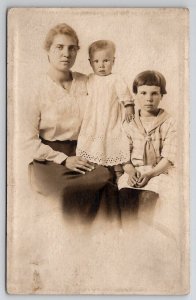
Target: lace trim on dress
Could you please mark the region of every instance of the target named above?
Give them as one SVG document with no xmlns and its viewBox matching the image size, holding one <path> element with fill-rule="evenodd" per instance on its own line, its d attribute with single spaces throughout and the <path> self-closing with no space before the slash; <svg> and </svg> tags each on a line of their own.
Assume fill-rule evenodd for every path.
<svg viewBox="0 0 196 300">
<path fill-rule="evenodd" d="M 96 163 L 100 165 L 109 166 L 113 166 L 119 164 L 125 163 L 130 160 L 130 155 L 129 153 L 125 153 L 122 151 L 117 154 L 117 156 L 116 157 L 114 153 L 112 156 L 113 157 L 106 157 L 105 153 L 98 153 L 94 155 L 90 154 L 83 150 L 79 149 L 77 149 L 77 155 L 82 157 L 86 159 L 90 162 Z"/>
</svg>

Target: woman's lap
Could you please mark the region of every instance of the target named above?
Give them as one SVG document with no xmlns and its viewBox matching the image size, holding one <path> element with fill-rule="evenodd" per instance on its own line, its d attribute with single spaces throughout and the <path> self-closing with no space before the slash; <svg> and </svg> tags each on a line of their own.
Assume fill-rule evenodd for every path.
<svg viewBox="0 0 196 300">
<path fill-rule="evenodd" d="M 46 195 L 53 193 L 58 193 L 65 188 L 79 191 L 88 190 L 88 191 L 97 190 L 101 189 L 112 177 L 111 173 L 106 167 L 99 166 L 94 170 L 83 175 L 76 172 L 72 171 L 61 165 L 51 162 L 42 162 L 34 161 L 30 164 L 31 172 L 35 179 L 36 183 L 39 188 L 39 192 Z"/>
<path fill-rule="evenodd" d="M 114 174 L 112 170 L 102 166 L 97 166 L 94 170 L 83 175 L 70 170 L 63 166 L 50 162 L 42 162 L 34 161 L 29 165 L 30 179 L 35 190 L 45 196 L 54 196 L 62 200 L 63 208 L 65 212 L 72 213 L 76 212 L 91 217 L 96 214 L 99 209 L 101 202 L 104 202 L 104 206 L 106 209 L 107 213 L 114 211 L 118 213 L 118 193 L 116 185 L 114 183 Z"/>
</svg>

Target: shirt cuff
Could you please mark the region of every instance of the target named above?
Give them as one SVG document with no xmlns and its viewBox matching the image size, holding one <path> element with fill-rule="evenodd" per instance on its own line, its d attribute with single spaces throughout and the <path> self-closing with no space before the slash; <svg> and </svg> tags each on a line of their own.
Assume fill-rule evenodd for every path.
<svg viewBox="0 0 196 300">
<path fill-rule="evenodd" d="M 127 100 L 125 101 L 124 102 L 124 106 L 134 105 L 134 100 Z"/>
<path fill-rule="evenodd" d="M 58 164 L 61 164 L 68 156 L 63 153 L 59 153 L 54 159 L 53 161 Z"/>
</svg>

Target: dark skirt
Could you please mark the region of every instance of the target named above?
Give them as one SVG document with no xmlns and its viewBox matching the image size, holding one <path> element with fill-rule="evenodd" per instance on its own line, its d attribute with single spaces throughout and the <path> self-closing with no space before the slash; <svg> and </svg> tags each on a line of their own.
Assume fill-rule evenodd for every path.
<svg viewBox="0 0 196 300">
<path fill-rule="evenodd" d="M 62 201 L 62 207 L 64 212 L 70 215 L 75 214 L 82 216 L 87 220 L 94 219 L 101 206 L 104 212 L 108 216 L 116 215 L 120 218 L 120 213 L 118 197 L 118 190 L 115 181 L 115 174 L 112 167 L 96 166 L 95 169 L 83 175 L 77 172 L 70 170 L 64 166 L 48 161 L 43 161 L 43 162 L 34 160 L 29 166 L 30 181 L 35 190 L 43 195 L 47 196 L 56 197 Z M 76 141 L 55 141 L 53 142 L 42 140 L 43 143 L 49 145 L 53 150 L 62 152 L 69 156 L 74 156 L 76 148 Z"/>
</svg>

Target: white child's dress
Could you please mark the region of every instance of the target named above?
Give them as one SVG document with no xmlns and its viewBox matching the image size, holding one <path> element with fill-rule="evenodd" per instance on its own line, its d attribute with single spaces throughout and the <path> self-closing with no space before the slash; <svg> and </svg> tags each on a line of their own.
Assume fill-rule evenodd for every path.
<svg viewBox="0 0 196 300">
<path fill-rule="evenodd" d="M 115 74 L 111 74 L 107 76 L 99 76 L 95 74 L 90 74 L 87 86 L 88 92 L 88 100 L 78 140 L 76 155 L 81 156 L 92 162 L 102 165 L 109 166 L 120 164 L 129 161 L 130 157 L 130 151 L 129 140 L 124 132 L 122 128 L 123 114 L 123 103 L 130 101 L 132 97 L 126 84 L 121 77 Z"/>
</svg>

